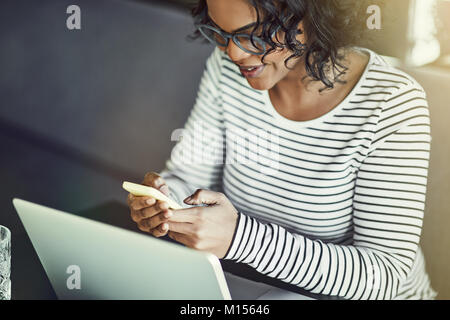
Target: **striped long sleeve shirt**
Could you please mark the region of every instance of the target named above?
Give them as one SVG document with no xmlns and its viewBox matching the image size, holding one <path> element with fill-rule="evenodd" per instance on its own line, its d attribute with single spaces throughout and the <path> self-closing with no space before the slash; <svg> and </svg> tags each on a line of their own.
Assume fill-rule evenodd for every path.
<svg viewBox="0 0 450 320">
<path fill-rule="evenodd" d="M 224 258 L 247 264 L 263 274 L 316 293 L 348 299 L 433 299 L 436 294 L 431 287 L 425 268 L 424 258 L 419 245 L 424 214 L 431 137 L 429 111 L 424 90 L 411 76 L 389 65 L 375 52 L 359 47 L 371 57 L 359 81 L 344 101 L 323 116 L 309 121 L 292 121 L 279 114 L 272 104 L 268 91 L 254 90 L 225 53 L 216 48 L 208 59 L 200 84 L 195 104 L 161 175 L 165 178 L 173 197 L 180 201 L 198 189 L 208 189 L 223 192 L 239 212 L 237 225 L 230 248 Z"/>
</svg>

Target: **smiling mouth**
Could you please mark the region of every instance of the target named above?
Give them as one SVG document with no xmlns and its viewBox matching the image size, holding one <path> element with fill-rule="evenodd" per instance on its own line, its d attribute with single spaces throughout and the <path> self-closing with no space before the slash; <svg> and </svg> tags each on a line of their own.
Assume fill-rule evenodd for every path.
<svg viewBox="0 0 450 320">
<path fill-rule="evenodd" d="M 238 67 L 241 69 L 245 71 L 252 71 L 258 68 L 259 67 L 264 66 L 262 65 L 258 65 L 260 66 L 256 66 L 242 67 Z"/>
<path fill-rule="evenodd" d="M 255 66 L 239 67 L 239 69 L 242 75 L 247 78 L 253 78 L 257 77 L 261 74 L 265 67 L 264 63 L 263 65 Z"/>
</svg>

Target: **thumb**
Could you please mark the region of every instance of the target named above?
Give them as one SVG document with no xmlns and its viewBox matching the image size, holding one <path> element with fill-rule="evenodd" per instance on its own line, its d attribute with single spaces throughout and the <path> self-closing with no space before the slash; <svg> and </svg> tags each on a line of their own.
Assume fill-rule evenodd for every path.
<svg viewBox="0 0 450 320">
<path fill-rule="evenodd" d="M 170 192 L 168 187 L 165 181 L 158 173 L 154 172 L 150 172 L 145 175 L 144 180 L 142 184 L 152 187 L 157 189 L 167 196 L 169 196 Z"/>
<path fill-rule="evenodd" d="M 170 196 L 170 192 L 169 187 L 165 184 L 163 185 L 159 188 L 160 191 L 167 196 Z"/>
<path fill-rule="evenodd" d="M 222 203 L 223 198 L 221 193 L 212 191 L 210 190 L 198 189 L 195 193 L 188 197 L 184 200 L 184 203 L 192 205 L 198 205 L 202 204 L 213 205 Z"/>
</svg>

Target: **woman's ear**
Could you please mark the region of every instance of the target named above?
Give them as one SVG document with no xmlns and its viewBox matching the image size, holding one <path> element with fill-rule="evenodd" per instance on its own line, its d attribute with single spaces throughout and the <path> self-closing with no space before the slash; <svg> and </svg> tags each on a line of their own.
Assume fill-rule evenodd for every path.
<svg viewBox="0 0 450 320">
<path fill-rule="evenodd" d="M 306 37 L 304 31 L 303 25 L 303 21 L 300 21 L 297 28 L 297 34 L 296 38 L 300 43 L 305 44 L 306 42 Z"/>
</svg>

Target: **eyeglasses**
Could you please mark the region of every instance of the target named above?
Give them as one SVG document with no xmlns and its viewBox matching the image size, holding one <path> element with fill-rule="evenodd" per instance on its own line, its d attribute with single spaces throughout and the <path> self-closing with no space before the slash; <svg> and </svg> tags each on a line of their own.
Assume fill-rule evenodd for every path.
<svg viewBox="0 0 450 320">
<path fill-rule="evenodd" d="M 264 55 L 267 51 L 267 44 L 264 40 L 259 37 L 244 33 L 228 33 L 224 31 L 207 24 L 195 24 L 196 27 L 204 37 L 208 40 L 213 44 L 222 47 L 227 47 L 230 39 L 241 49 L 246 52 L 251 54 L 258 55 Z M 273 37 L 279 29 L 278 27 L 272 34 L 271 37 Z"/>
</svg>

